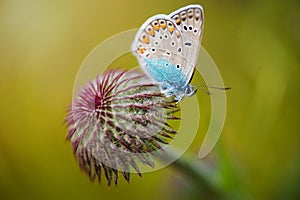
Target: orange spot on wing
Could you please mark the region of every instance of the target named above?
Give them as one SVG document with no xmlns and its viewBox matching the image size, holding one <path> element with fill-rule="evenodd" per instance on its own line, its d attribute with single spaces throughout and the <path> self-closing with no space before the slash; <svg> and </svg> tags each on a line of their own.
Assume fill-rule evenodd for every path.
<svg viewBox="0 0 300 200">
<path fill-rule="evenodd" d="M 153 25 L 153 29 L 157 31 L 159 29 L 159 25 Z"/>
<path fill-rule="evenodd" d="M 143 43 L 149 44 L 149 42 L 150 42 L 148 37 L 146 36 L 142 39 Z"/>
<path fill-rule="evenodd" d="M 143 54 L 145 50 L 145 48 L 140 48 L 142 47 L 138 48 L 138 50 L 137 50 L 139 54 Z"/>
<path fill-rule="evenodd" d="M 164 23 L 165 24 L 160 24 L 160 27 L 164 29 L 166 28 L 166 24 Z"/>
<path fill-rule="evenodd" d="M 168 28 L 169 32 L 173 33 L 174 29 L 174 26 L 169 26 Z"/>
<path fill-rule="evenodd" d="M 154 30 L 152 29 L 149 31 L 147 32 L 152 36 L 156 35 L 155 34 Z"/>
</svg>

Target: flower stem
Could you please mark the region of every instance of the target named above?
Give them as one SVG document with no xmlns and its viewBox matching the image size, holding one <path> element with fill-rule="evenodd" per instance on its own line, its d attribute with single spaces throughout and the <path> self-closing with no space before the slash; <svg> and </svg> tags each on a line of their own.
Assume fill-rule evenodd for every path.
<svg viewBox="0 0 300 200">
<path fill-rule="evenodd" d="M 226 199 L 226 195 L 224 191 L 218 182 L 217 178 L 217 174 L 208 166 L 204 163 L 199 161 L 198 157 L 193 157 L 186 155 L 182 156 L 176 160 L 174 159 L 178 157 L 177 151 L 174 149 L 168 149 L 162 157 L 163 161 L 167 162 L 171 160 L 175 160 L 172 164 L 173 167 L 181 173 L 194 185 L 197 190 L 197 193 L 201 194 L 201 196 L 219 199 Z"/>
</svg>

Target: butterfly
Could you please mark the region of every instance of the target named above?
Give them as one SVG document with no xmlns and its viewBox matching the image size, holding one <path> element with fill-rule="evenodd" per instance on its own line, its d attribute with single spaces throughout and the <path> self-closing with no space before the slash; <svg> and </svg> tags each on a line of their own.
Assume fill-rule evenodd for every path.
<svg viewBox="0 0 300 200">
<path fill-rule="evenodd" d="M 150 17 L 141 27 L 137 33 L 132 44 L 132 50 L 137 58 L 142 68 L 150 78 L 159 83 L 160 91 L 167 97 L 174 96 L 174 99 L 178 102 L 182 100 L 185 96 L 191 96 L 195 94 L 196 90 L 190 83 L 194 73 L 199 54 L 204 24 L 204 15 L 203 8 L 199 5 L 188 5 L 177 10 L 168 15 L 160 14 Z"/>
</svg>

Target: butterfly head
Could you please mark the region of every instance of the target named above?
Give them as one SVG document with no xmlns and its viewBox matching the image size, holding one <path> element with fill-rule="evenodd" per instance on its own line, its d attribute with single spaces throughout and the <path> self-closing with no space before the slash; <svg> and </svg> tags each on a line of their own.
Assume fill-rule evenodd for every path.
<svg viewBox="0 0 300 200">
<path fill-rule="evenodd" d="M 184 97 L 188 97 L 192 96 L 196 93 L 197 89 L 196 91 L 193 86 L 189 84 L 187 86 L 181 89 L 176 90 L 176 91 L 173 95 L 175 96 L 175 100 L 178 102 L 180 102 Z"/>
<path fill-rule="evenodd" d="M 196 93 L 197 89 L 196 91 L 195 88 L 193 86 L 189 85 L 185 88 L 185 96 L 189 96 L 188 97 L 192 96 Z"/>
</svg>

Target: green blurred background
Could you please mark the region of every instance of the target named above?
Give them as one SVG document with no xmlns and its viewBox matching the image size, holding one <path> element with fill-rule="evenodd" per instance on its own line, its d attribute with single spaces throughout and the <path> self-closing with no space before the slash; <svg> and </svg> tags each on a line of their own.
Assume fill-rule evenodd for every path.
<svg viewBox="0 0 300 200">
<path fill-rule="evenodd" d="M 0 191 L 0 199 L 152 199 L 201 199 L 201 196 L 194 195 L 188 184 L 183 179 L 182 175 L 171 167 L 155 172 L 144 174 L 142 180 L 134 174 L 130 184 L 121 179 L 118 187 L 107 187 L 105 179 L 99 184 L 90 182 L 88 178 L 79 168 L 72 154 L 71 146 L 65 139 L 66 132 L 63 122 L 67 107 L 71 102 L 74 79 L 81 63 L 91 50 L 102 41 L 114 34 L 130 29 L 139 27 L 148 17 L 158 13 L 168 13 L 183 6 L 193 3 L 200 3 L 205 9 L 205 27 L 202 45 L 210 54 L 218 66 L 226 85 L 233 88 L 228 93 L 228 112 L 226 124 L 218 144 L 207 160 L 217 163 L 217 169 L 223 177 L 224 187 L 234 191 L 234 187 L 242 187 L 254 199 L 300 199 L 300 155 L 299 107 L 300 93 L 300 2 L 296 0 L 282 1 L 260 0 L 246 1 L 238 0 L 182 1 L 178 2 L 161 0 L 143 1 L 134 0 L 120 1 L 75 1 L 1 0 L 0 5 Z M 202 141 L 196 139 L 187 153 L 196 156 Z"/>
</svg>

